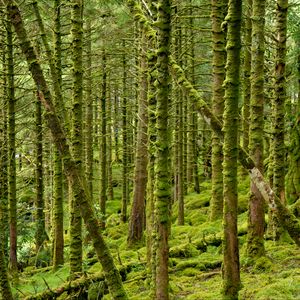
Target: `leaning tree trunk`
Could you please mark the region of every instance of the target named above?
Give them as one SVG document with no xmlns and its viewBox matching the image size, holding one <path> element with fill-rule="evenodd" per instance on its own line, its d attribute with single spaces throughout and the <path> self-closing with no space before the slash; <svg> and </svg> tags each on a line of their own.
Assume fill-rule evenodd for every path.
<svg viewBox="0 0 300 300">
<path fill-rule="evenodd" d="M 252 55 L 251 70 L 251 90 L 250 113 L 251 118 L 250 123 L 250 142 L 249 146 L 250 150 L 250 154 L 261 173 L 263 173 L 263 152 L 264 130 L 264 45 L 265 5 L 265 1 L 257 0 L 253 0 L 252 27 L 252 42 L 251 51 Z M 264 200 L 262 196 L 254 193 L 253 191 L 256 187 L 252 181 L 251 184 L 251 192 L 250 196 L 249 209 L 247 245 L 247 254 L 251 257 L 258 257 L 264 255 Z"/>
<path fill-rule="evenodd" d="M 168 126 L 170 83 L 169 66 L 170 44 L 170 18 L 171 4 L 169 0 L 159 0 L 157 7 L 158 11 L 157 24 L 157 47 L 158 51 L 157 56 L 157 103 L 156 116 L 157 120 L 156 125 L 157 131 L 156 150 L 155 173 L 155 189 L 157 216 L 157 228 L 158 226 L 157 239 L 158 243 L 157 247 L 156 264 L 156 299 L 165 300 L 169 299 L 169 295 L 168 257 L 169 250 L 168 245 L 168 241 L 170 221 L 170 202 L 171 198 L 170 175 L 170 150 Z"/>
<path fill-rule="evenodd" d="M 211 0 L 212 10 L 211 16 L 212 20 L 212 27 L 213 49 L 213 80 L 212 111 L 216 117 L 222 120 L 222 118 L 224 107 L 224 93 L 223 82 L 225 78 L 225 64 L 226 60 L 225 39 L 225 33 L 221 26 L 224 21 L 227 7 L 227 0 L 217 1 L 219 0 Z M 211 221 L 222 218 L 223 212 L 223 186 L 222 163 L 223 159 L 222 144 L 217 134 L 213 132 L 212 137 L 212 193 L 210 205 L 211 208 L 210 217 Z"/>
<path fill-rule="evenodd" d="M 78 203 L 78 207 L 85 222 L 88 231 L 92 239 L 97 256 L 102 265 L 111 295 L 113 299 L 128 299 L 122 283 L 121 277 L 114 263 L 113 259 L 105 241 L 104 241 L 96 215 L 91 204 L 91 199 L 85 178 L 82 171 L 78 166 L 71 153 L 66 137 L 52 101 L 52 96 L 50 92 L 36 54 L 27 36 L 27 33 L 24 27 L 21 15 L 17 6 L 14 2 L 9 8 L 9 18 L 14 27 L 16 33 L 20 43 L 20 48 L 26 59 L 30 71 L 40 96 L 39 98 L 45 108 L 45 116 L 48 126 L 51 131 L 54 141 L 60 152 L 61 157 L 64 158 L 65 173 L 72 183 L 80 187 L 82 197 L 80 202 Z M 4 2 L 7 4 L 8 0 Z"/>
<path fill-rule="evenodd" d="M 223 175 L 224 189 L 223 193 L 224 199 L 224 206 L 223 225 L 224 229 L 223 252 L 224 257 L 223 264 L 223 292 L 224 298 L 229 300 L 238 299 L 238 292 L 240 288 L 240 276 L 239 253 L 237 230 L 237 170 L 238 148 L 238 125 L 239 113 L 238 109 L 239 89 L 240 56 L 241 40 L 240 35 L 242 4 L 242 0 L 229 0 L 228 13 L 226 18 L 228 29 L 226 51 L 227 49 L 226 75 L 225 82 L 225 98 L 224 114 L 223 118 L 224 122 L 223 126 L 224 138 L 223 153 L 224 157 L 223 170 Z"/>
</svg>

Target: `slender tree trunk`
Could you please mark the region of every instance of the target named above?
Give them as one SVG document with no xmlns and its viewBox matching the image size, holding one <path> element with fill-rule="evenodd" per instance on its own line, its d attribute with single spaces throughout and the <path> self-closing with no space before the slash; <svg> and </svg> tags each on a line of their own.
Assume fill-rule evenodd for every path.
<svg viewBox="0 0 300 300">
<path fill-rule="evenodd" d="M 36 139 L 35 143 L 36 151 L 35 156 L 36 154 L 36 166 L 35 175 L 36 191 L 35 206 L 36 212 L 35 216 L 36 228 L 35 236 L 36 246 L 36 253 L 38 253 L 47 237 L 45 226 L 45 220 L 44 205 L 45 207 L 44 198 L 44 190 L 43 157 L 43 146 L 42 109 L 41 102 L 37 98 L 35 105 L 36 108 L 35 113 Z"/>
<path fill-rule="evenodd" d="M 284 143 L 285 135 L 284 133 L 285 129 L 285 123 L 284 119 L 285 113 L 286 89 L 286 74 L 285 70 L 286 66 L 286 51 L 287 29 L 287 22 L 288 0 L 277 0 L 276 23 L 276 29 L 277 33 L 276 42 L 276 53 L 275 76 L 275 95 L 273 107 L 274 108 L 273 117 L 274 115 L 273 134 L 273 189 L 275 194 L 280 198 L 282 203 L 285 204 L 285 172 L 286 162 L 285 158 L 286 154 L 285 141 Z M 279 221 L 276 216 L 271 215 L 269 224 L 272 228 L 272 234 L 276 240 L 280 238 L 281 232 Z"/>
<path fill-rule="evenodd" d="M 79 169 L 83 171 L 83 148 L 82 143 L 83 139 L 82 130 L 82 112 L 83 82 L 82 55 L 82 46 L 83 24 L 82 16 L 83 4 L 82 0 L 73 0 L 72 17 L 71 15 L 72 23 L 72 41 L 73 63 L 73 95 L 72 118 L 72 150 Z M 70 272 L 71 276 L 75 276 L 76 273 L 81 273 L 82 269 L 82 222 L 80 213 L 77 207 L 82 197 L 82 191 L 79 186 L 74 184 L 74 182 L 69 182 L 70 184 L 71 195 L 70 212 Z"/>
<path fill-rule="evenodd" d="M 250 129 L 250 154 L 261 173 L 263 173 L 263 148 L 264 126 L 264 44 L 265 6 L 265 1 L 257 0 L 253 0 L 252 27 L 252 44 L 251 51 L 252 55 L 251 70 L 251 92 L 250 111 L 251 118 Z M 264 200 L 262 196 L 257 197 L 257 192 L 253 194 L 253 189 L 257 189 L 253 182 L 251 182 L 251 192 L 249 206 L 248 233 L 247 250 L 248 257 L 261 257 L 264 253 Z"/>
<path fill-rule="evenodd" d="M 101 100 L 100 98 L 101 106 L 101 143 L 100 148 L 101 146 L 100 157 L 101 180 L 100 191 L 100 199 L 101 221 L 101 225 L 102 229 L 105 229 L 106 208 L 107 194 L 107 132 L 106 134 L 107 128 L 107 113 L 106 109 L 107 95 L 107 69 L 106 54 L 104 49 L 102 56 L 102 83 Z"/>
<path fill-rule="evenodd" d="M 170 18 L 171 4 L 169 0 L 158 0 L 158 17 L 157 24 L 158 40 L 157 45 L 158 49 L 157 64 L 157 82 L 160 82 L 157 86 L 157 108 L 156 112 L 157 122 L 156 160 L 155 165 L 155 188 L 157 216 L 158 230 L 157 237 L 158 245 L 157 249 L 156 282 L 156 299 L 163 300 L 169 299 L 168 284 L 169 284 L 168 267 L 168 256 L 169 250 L 168 245 L 168 241 L 170 221 L 169 217 L 170 213 L 171 188 L 170 187 L 170 159 L 168 123 L 169 99 L 170 92 L 169 87 L 170 83 L 169 68 L 170 42 Z"/>
<path fill-rule="evenodd" d="M 224 109 L 224 93 L 223 82 L 225 78 L 225 62 L 226 58 L 225 43 L 225 33 L 222 29 L 222 23 L 224 22 L 227 6 L 227 0 L 217 1 L 219 0 L 211 0 L 212 12 L 211 16 L 212 20 L 213 53 L 213 87 L 212 108 L 212 113 L 222 121 L 222 117 Z M 212 221 L 221 218 L 223 214 L 223 186 L 222 163 L 223 159 L 222 144 L 217 134 L 213 132 L 212 135 L 212 182 L 211 211 L 210 218 Z"/>
<path fill-rule="evenodd" d="M 59 151 L 55 145 L 54 146 L 53 154 L 54 158 L 54 179 L 53 208 L 54 233 L 53 258 L 53 267 L 55 271 L 59 266 L 64 264 L 64 228 L 63 224 L 64 219 L 63 198 L 64 200 L 63 179 L 63 167 L 62 160 L 59 154 Z M 57 83 L 59 87 L 59 90 L 61 90 L 62 81 L 61 50 L 61 0 L 55 0 L 54 5 L 55 14 L 54 35 L 55 44 L 54 45 L 54 58 L 55 70 L 57 77 Z M 54 98 L 56 107 L 59 107 L 59 102 L 62 101 L 61 95 L 55 94 L 55 98 Z"/>
<path fill-rule="evenodd" d="M 229 0 L 228 12 L 226 19 L 228 25 L 227 44 L 227 57 L 226 68 L 225 91 L 225 98 L 224 123 L 223 127 L 224 135 L 224 143 L 223 147 L 224 159 L 223 167 L 224 197 L 224 211 L 223 222 L 224 230 L 223 253 L 224 257 L 223 266 L 223 299 L 238 299 L 238 292 L 240 288 L 240 276 L 239 253 L 237 233 L 237 169 L 238 147 L 238 110 L 239 88 L 240 56 L 241 40 L 240 35 L 242 4 L 242 0 Z"/>
<path fill-rule="evenodd" d="M 143 234 L 145 227 L 145 203 L 146 197 L 147 175 L 147 165 L 148 161 L 147 152 L 147 129 L 148 125 L 147 102 L 147 71 L 146 52 L 147 42 L 145 37 L 142 32 L 140 54 L 140 64 L 139 68 L 140 72 L 139 76 L 140 80 L 139 85 L 138 108 L 137 140 L 135 161 L 133 198 L 130 222 L 129 223 L 129 229 L 127 241 L 129 246 L 133 246 L 141 242 L 143 238 Z"/>
<path fill-rule="evenodd" d="M 0 187 L 0 217 L 1 227 L 0 239 L 2 242 L 4 256 L 8 258 L 8 248 L 9 226 L 8 187 L 8 149 L 8 139 L 7 104 L 8 97 L 7 90 L 7 76 L 3 76 L 1 94 L 1 108 L 0 112 L 1 114 L 0 118 L 1 122 L 1 132 L 0 141 L 1 145 L 0 152 L 1 173 L 0 178 L 1 178 Z M 3 73 L 6 74 L 7 73 L 6 60 L 6 52 L 5 39 L 4 35 L 1 39 L 2 53 L 2 59 Z"/>
<path fill-rule="evenodd" d="M 129 168 L 128 163 L 129 165 L 128 156 L 128 122 L 127 117 L 128 119 L 127 106 L 127 88 L 126 90 L 127 78 L 126 57 L 124 53 L 122 60 L 123 66 L 123 91 L 122 114 L 122 144 L 123 142 L 122 149 L 122 167 L 123 165 L 122 174 L 122 207 L 121 216 L 122 222 L 127 222 L 127 207 L 129 199 L 128 174 Z M 123 49 L 125 49 L 125 39 L 123 42 Z"/>
<path fill-rule="evenodd" d="M 8 165 L 8 184 L 9 208 L 10 250 L 10 268 L 13 273 L 17 272 L 17 210 L 16 187 L 16 164 L 15 159 L 16 155 L 15 134 L 15 105 L 16 101 L 15 96 L 14 65 L 13 50 L 13 36 L 11 23 L 7 21 L 7 28 L 6 26 L 7 34 L 7 65 L 7 72 L 8 80 L 7 78 L 8 88 L 8 156 L 9 160 Z M 12 5 L 8 4 L 7 9 L 9 14 Z"/>
<path fill-rule="evenodd" d="M 40 99 L 45 108 L 45 117 L 52 134 L 54 141 L 60 152 L 60 156 L 64 158 L 65 173 L 72 182 L 80 187 L 82 196 L 81 201 L 77 204 L 92 239 L 97 256 L 102 265 L 111 295 L 113 299 L 128 299 L 125 291 L 123 287 L 120 275 L 114 263 L 113 259 L 101 233 L 101 229 L 98 222 L 96 215 L 91 205 L 91 199 L 85 178 L 82 171 L 76 163 L 71 154 L 70 148 L 67 142 L 67 139 L 62 126 L 57 115 L 52 101 L 52 97 L 43 74 L 41 67 L 38 62 L 37 56 L 27 36 L 27 33 L 24 27 L 21 15 L 17 6 L 14 2 L 9 8 L 9 18 L 15 29 L 20 45 L 22 52 L 25 56 L 27 63 L 33 79 L 40 94 Z M 4 2 L 7 4 L 8 0 Z"/>
<path fill-rule="evenodd" d="M 250 108 L 251 86 L 250 78 L 251 74 L 251 52 L 252 30 L 252 23 L 251 19 L 252 13 L 252 4 L 253 0 L 247 0 L 246 5 L 245 30 L 244 45 L 245 43 L 244 50 L 244 60 L 243 75 L 244 73 L 243 82 L 243 122 L 242 124 L 243 132 L 242 136 L 243 140 L 243 148 L 248 152 L 249 140 L 249 130 Z"/>
<path fill-rule="evenodd" d="M 93 86 L 92 77 L 92 36 L 91 21 L 88 17 L 87 24 L 87 30 L 86 28 L 87 36 L 87 61 L 86 65 L 87 71 L 87 80 L 86 84 L 87 88 L 86 93 L 86 124 L 85 131 L 86 139 L 85 137 L 86 146 L 85 151 L 86 149 L 86 170 L 85 170 L 90 191 L 91 196 L 93 199 L 93 161 L 94 163 L 93 154 L 93 105 L 92 84 Z"/>
</svg>

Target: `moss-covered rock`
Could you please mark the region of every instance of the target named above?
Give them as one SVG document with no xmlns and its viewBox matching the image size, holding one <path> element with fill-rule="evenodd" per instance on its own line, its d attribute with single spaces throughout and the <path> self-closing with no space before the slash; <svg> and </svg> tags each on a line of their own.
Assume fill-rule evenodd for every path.
<svg viewBox="0 0 300 300">
<path fill-rule="evenodd" d="M 171 258 L 173 257 L 177 257 L 186 258 L 198 256 L 199 252 L 193 244 L 189 243 L 187 244 L 185 244 L 177 246 L 170 248 L 169 255 Z"/>
</svg>

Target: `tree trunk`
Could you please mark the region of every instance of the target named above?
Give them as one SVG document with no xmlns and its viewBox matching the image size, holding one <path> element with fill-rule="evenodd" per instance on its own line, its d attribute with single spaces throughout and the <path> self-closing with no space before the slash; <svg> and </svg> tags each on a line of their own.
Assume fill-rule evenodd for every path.
<svg viewBox="0 0 300 300">
<path fill-rule="evenodd" d="M 40 95 L 40 99 L 45 108 L 45 117 L 52 134 L 54 141 L 60 152 L 60 154 L 64 159 L 65 172 L 70 180 L 70 181 L 79 186 L 82 192 L 82 200 L 78 203 L 78 207 L 85 222 L 88 232 L 90 233 L 97 256 L 102 265 L 108 284 L 109 290 L 113 299 L 128 299 L 122 284 L 121 277 L 114 263 L 113 259 L 101 233 L 101 229 L 98 222 L 96 215 L 91 205 L 89 192 L 85 178 L 81 170 L 72 157 L 63 128 L 55 111 L 51 95 L 41 68 L 38 62 L 37 56 L 27 36 L 19 10 L 14 2 L 9 8 L 9 18 L 15 29 L 15 31 L 20 42 L 20 48 L 25 56 L 30 71 Z M 8 0 L 4 2 L 7 4 Z"/>
<path fill-rule="evenodd" d="M 159 0 L 157 7 L 158 11 L 157 26 L 157 45 L 158 49 L 157 58 L 157 75 L 156 79 L 157 85 L 157 107 L 156 114 L 157 120 L 156 124 L 157 132 L 156 150 L 155 173 L 155 188 L 158 230 L 157 237 L 158 244 L 156 258 L 156 299 L 163 300 L 169 299 L 169 295 L 168 286 L 169 282 L 168 269 L 168 256 L 169 250 L 168 245 L 168 241 L 170 221 L 170 202 L 171 198 L 170 175 L 170 159 L 168 123 L 169 97 L 170 92 L 169 87 L 170 82 L 169 69 L 170 41 L 170 18 L 171 4 L 169 0 Z"/>
<path fill-rule="evenodd" d="M 38 253 L 47 237 L 46 229 L 45 228 L 44 197 L 43 159 L 43 144 L 42 108 L 41 103 L 38 98 L 35 104 L 36 108 L 35 115 L 36 137 L 35 146 L 36 154 L 35 152 L 36 158 L 36 164 L 35 177 L 36 191 L 35 206 L 36 212 L 35 216 L 36 228 L 35 234 L 36 248 L 36 253 Z"/>
<path fill-rule="evenodd" d="M 102 83 L 101 100 L 100 98 L 101 106 L 101 139 L 100 148 L 101 146 L 100 157 L 101 182 L 100 189 L 100 201 L 101 221 L 101 225 L 102 229 L 105 229 L 106 210 L 107 194 L 107 132 L 106 134 L 107 128 L 107 113 L 106 109 L 107 95 L 107 69 L 106 54 L 104 49 L 102 56 Z"/>
<path fill-rule="evenodd" d="M 54 227 L 53 264 L 53 270 L 57 269 L 59 266 L 64 264 L 64 224 L 63 201 L 64 197 L 63 182 L 63 167 L 62 160 L 60 156 L 59 151 L 55 145 L 54 146 L 54 190 L 53 219 Z M 61 92 L 62 78 L 61 53 L 61 0 L 55 0 L 54 4 L 55 14 L 55 23 L 54 38 L 55 42 L 54 49 L 54 63 L 55 71 L 57 78 L 57 83 Z M 55 94 L 55 106 L 59 108 L 59 102 L 62 102 L 61 94 Z"/>
<path fill-rule="evenodd" d="M 252 55 L 251 68 L 251 90 L 250 113 L 251 118 L 250 125 L 250 142 L 249 146 L 250 150 L 250 154 L 261 173 L 263 173 L 263 153 L 264 131 L 264 47 L 265 5 L 265 1 L 257 0 L 253 0 L 252 27 L 252 42 L 251 51 Z M 257 197 L 253 191 L 256 187 L 251 181 L 251 192 L 249 205 L 248 218 L 247 254 L 249 257 L 259 257 L 264 255 L 264 200 L 262 196 Z"/>
<path fill-rule="evenodd" d="M 225 102 L 223 120 L 224 120 L 223 129 L 224 134 L 223 155 L 224 155 L 223 172 L 224 192 L 223 190 L 224 202 L 224 206 L 223 225 L 224 229 L 223 252 L 224 257 L 223 264 L 223 298 L 229 300 L 238 299 L 238 292 L 240 288 L 240 276 L 239 253 L 237 230 L 237 202 L 238 198 L 237 191 L 237 170 L 238 148 L 238 124 L 239 114 L 238 107 L 240 76 L 239 78 L 240 67 L 240 53 L 241 43 L 240 32 L 241 24 L 242 4 L 242 0 L 229 0 L 228 12 L 226 19 L 228 31 L 226 48 L 227 52 L 226 73 L 225 83 L 224 81 L 225 93 L 224 98 Z"/>
<path fill-rule="evenodd" d="M 82 57 L 82 48 L 83 24 L 82 15 L 83 5 L 82 0 L 75 0 L 71 3 L 73 4 L 71 19 L 72 23 L 71 34 L 72 32 L 72 45 L 73 67 L 73 93 L 72 116 L 72 151 L 78 167 L 83 173 L 83 147 L 82 143 L 83 139 L 82 128 L 82 114 L 83 80 Z M 70 272 L 71 276 L 75 276 L 76 273 L 82 273 L 82 222 L 80 212 L 77 208 L 82 196 L 82 189 L 73 181 L 69 181 L 69 188 L 71 192 L 70 205 Z"/>
<path fill-rule="evenodd" d="M 145 203 L 146 197 L 147 175 L 147 165 L 148 161 L 147 152 L 147 129 L 148 125 L 147 104 L 147 73 L 146 50 L 147 42 L 144 35 L 141 39 L 140 58 L 140 64 L 139 68 L 140 72 L 139 76 L 140 80 L 139 85 L 138 110 L 137 139 L 134 176 L 134 186 L 132 208 L 127 241 L 129 246 L 133 246 L 141 242 L 143 238 L 143 234 L 145 227 Z"/>
<path fill-rule="evenodd" d="M 212 111 L 217 118 L 222 121 L 222 117 L 224 109 L 224 93 L 223 82 L 225 78 L 225 64 L 226 60 L 225 39 L 225 33 L 222 28 L 222 23 L 224 22 L 227 6 L 227 0 L 217 1 L 219 0 L 211 0 L 212 10 L 211 16 L 212 20 L 212 27 L 213 49 L 213 82 Z M 211 209 L 210 218 L 213 221 L 222 218 L 223 212 L 223 186 L 222 163 L 223 159 L 222 144 L 217 134 L 213 132 L 212 137 L 212 193 L 210 205 Z"/>
<path fill-rule="evenodd" d="M 14 69 L 13 46 L 13 35 L 11 23 L 7 21 L 7 28 L 6 26 L 7 34 L 7 72 L 8 80 L 7 78 L 8 88 L 8 156 L 9 160 L 8 165 L 8 180 L 9 214 L 10 244 L 10 268 L 13 273 L 17 273 L 17 210 L 16 187 L 16 164 L 15 159 L 16 155 L 15 134 L 15 105 L 16 101 L 15 97 L 14 76 Z M 8 15 L 11 8 L 11 4 L 7 4 Z"/>
</svg>

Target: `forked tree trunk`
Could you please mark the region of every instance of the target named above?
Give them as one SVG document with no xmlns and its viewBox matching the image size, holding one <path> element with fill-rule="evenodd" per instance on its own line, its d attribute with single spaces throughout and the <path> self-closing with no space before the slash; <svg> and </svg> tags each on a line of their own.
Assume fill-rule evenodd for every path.
<svg viewBox="0 0 300 300">
<path fill-rule="evenodd" d="M 21 50 L 25 56 L 31 74 L 40 95 L 40 99 L 45 108 L 45 116 L 48 126 L 51 131 L 54 141 L 59 150 L 61 155 L 64 159 L 65 172 L 72 183 L 80 187 L 82 197 L 80 202 L 78 203 L 78 207 L 84 220 L 93 242 L 94 247 L 98 258 L 102 265 L 111 295 L 113 299 L 128 299 L 122 283 L 121 277 L 115 265 L 112 257 L 106 243 L 103 238 L 99 224 L 95 213 L 91 205 L 89 192 L 85 178 L 81 169 L 77 166 L 75 161 L 72 157 L 70 149 L 66 137 L 52 101 L 52 97 L 48 87 L 36 54 L 28 38 L 25 30 L 20 12 L 14 2 L 9 8 L 9 18 L 14 27 L 20 43 Z M 7 4 L 8 0 L 4 2 Z"/>
</svg>

